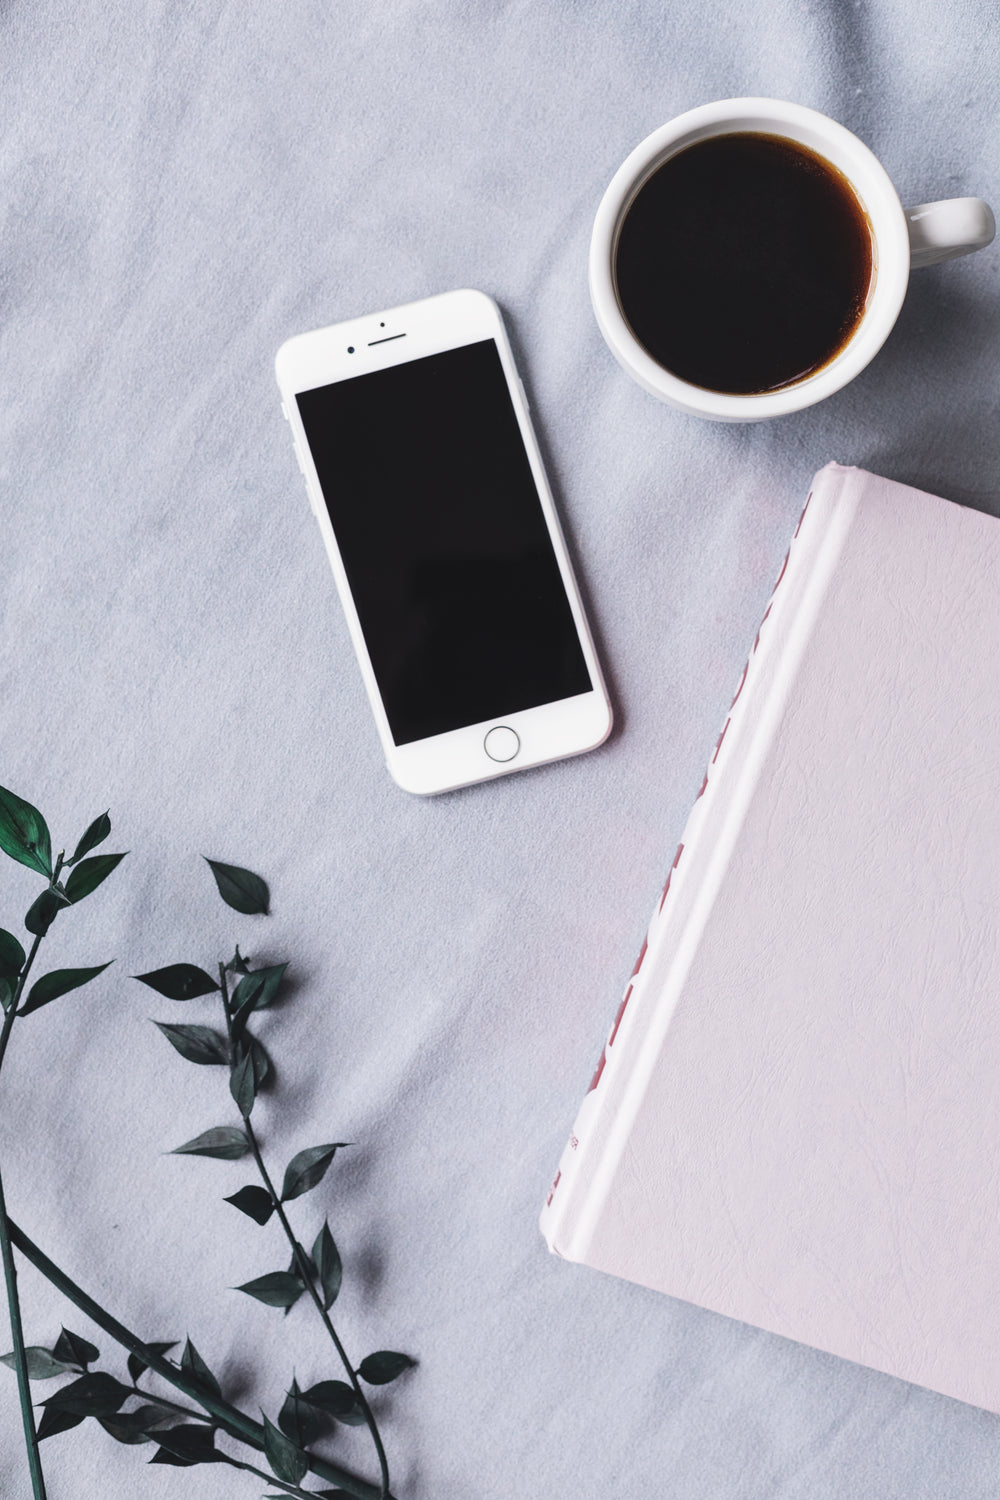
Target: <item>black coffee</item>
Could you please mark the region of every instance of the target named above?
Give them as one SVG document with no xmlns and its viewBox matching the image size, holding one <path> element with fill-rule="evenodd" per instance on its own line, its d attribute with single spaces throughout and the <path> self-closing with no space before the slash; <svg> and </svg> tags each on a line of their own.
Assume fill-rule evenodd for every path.
<svg viewBox="0 0 1000 1500">
<path fill-rule="evenodd" d="M 872 276 L 872 238 L 866 212 L 842 173 L 809 149 L 778 136 L 736 132 L 697 143 L 667 160 L 644 184 L 624 217 L 615 254 L 615 279 L 620 306 L 636 338 L 661 365 L 687 382 L 725 394 L 759 394 L 792 385 L 826 365 L 848 341 L 861 319 Z"/>
</svg>

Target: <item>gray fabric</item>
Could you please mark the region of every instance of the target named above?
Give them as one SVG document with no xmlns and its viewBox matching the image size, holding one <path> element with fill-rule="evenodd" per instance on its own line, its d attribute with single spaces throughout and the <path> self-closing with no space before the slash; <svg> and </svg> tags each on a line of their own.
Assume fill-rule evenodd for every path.
<svg viewBox="0 0 1000 1500">
<path fill-rule="evenodd" d="M 535 1227 L 538 1212 L 815 469 L 835 457 L 997 512 L 998 251 L 919 273 L 888 346 L 853 386 L 823 406 L 769 425 L 727 429 L 670 412 L 629 382 L 603 346 L 589 309 L 584 272 L 591 217 L 612 171 L 644 134 L 695 103 L 749 92 L 792 98 L 838 117 L 878 152 L 906 201 L 973 193 L 999 200 L 996 6 L 746 0 L 739 5 L 373 3 L 114 7 L 36 0 L 3 8 L 3 370 L 2 782 L 43 807 L 60 848 L 107 805 L 127 861 L 101 891 L 54 927 L 43 968 L 118 960 L 100 981 L 16 1026 L 2 1081 L 2 1159 L 11 1212 L 75 1277 L 148 1338 L 191 1338 L 247 1410 L 275 1413 L 294 1368 L 302 1385 L 337 1374 L 316 1321 L 302 1305 L 287 1319 L 226 1289 L 286 1262 L 276 1227 L 257 1228 L 220 1200 L 252 1177 L 238 1165 L 165 1156 L 167 1148 L 234 1115 L 221 1073 L 183 1064 L 147 1021 L 211 1021 L 211 1005 L 162 1002 L 127 976 L 180 959 L 209 965 L 233 948 L 295 964 L 294 997 L 261 1028 L 279 1067 L 277 1094 L 258 1111 L 276 1169 L 298 1148 L 328 1139 L 359 1142 L 294 1216 L 306 1238 L 328 1212 L 347 1267 L 337 1318 L 350 1351 L 403 1348 L 421 1361 L 382 1401 L 398 1500 L 597 1500 L 639 1494 L 682 1500 L 911 1500 L 995 1495 L 1000 1423 L 993 1416 L 548 1257 Z M 488 290 L 505 310 L 618 714 L 614 738 L 593 755 L 427 802 L 397 791 L 385 772 L 336 595 L 279 410 L 271 360 L 288 334 L 463 284 Z M 44 1444 L 50 1497 L 244 1497 L 267 1486 L 229 1469 L 141 1468 L 150 1449 L 121 1448 L 91 1423 Z M 273 917 L 240 918 L 217 901 L 201 853 L 258 868 L 272 883 Z M 28 1268 L 20 1278 L 30 1342 L 90 1327 Z M 0 1492 L 28 1496 L 13 1376 L 0 1372 Z M 0 924 L 18 927 L 36 878 L 3 861 Z M 364 1431 L 348 1431 L 338 1449 L 372 1474 Z"/>
</svg>

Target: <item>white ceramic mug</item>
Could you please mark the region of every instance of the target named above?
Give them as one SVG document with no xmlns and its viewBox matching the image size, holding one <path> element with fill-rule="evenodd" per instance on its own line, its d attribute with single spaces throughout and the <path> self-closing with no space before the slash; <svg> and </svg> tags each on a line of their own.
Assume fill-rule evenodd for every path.
<svg viewBox="0 0 1000 1500">
<path fill-rule="evenodd" d="M 978 198 L 960 198 L 903 208 L 888 175 L 872 152 L 846 128 L 816 111 L 787 102 L 760 98 L 745 98 L 714 102 L 689 111 L 652 133 L 630 154 L 610 183 L 597 212 L 591 240 L 589 276 L 591 298 L 599 327 L 613 354 L 632 377 L 652 395 L 687 412 L 720 421 L 755 421 L 799 410 L 838 391 L 867 365 L 888 337 L 904 300 L 910 268 L 929 265 L 986 247 L 996 234 L 990 206 Z M 698 387 L 673 375 L 646 351 L 633 333 L 622 312 L 615 287 L 614 263 L 620 227 L 639 190 L 667 159 L 699 141 L 737 132 L 766 133 L 796 141 L 826 159 L 846 177 L 869 217 L 873 244 L 873 272 L 865 309 L 854 333 L 834 358 L 811 375 L 780 390 L 753 395 L 726 394 Z"/>
</svg>

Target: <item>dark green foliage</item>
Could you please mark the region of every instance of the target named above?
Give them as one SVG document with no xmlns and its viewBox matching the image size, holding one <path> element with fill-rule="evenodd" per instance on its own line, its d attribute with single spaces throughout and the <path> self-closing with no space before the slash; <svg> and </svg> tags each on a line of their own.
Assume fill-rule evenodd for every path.
<svg viewBox="0 0 1000 1500">
<path fill-rule="evenodd" d="M 222 1393 L 219 1383 L 195 1348 L 189 1337 L 186 1341 L 180 1364 L 182 1369 L 201 1390 L 220 1398 Z"/>
<path fill-rule="evenodd" d="M 232 998 L 233 1007 L 237 1014 L 245 1008 L 247 1012 L 265 1009 L 272 1005 L 275 999 L 288 964 L 284 963 L 245 973 L 235 988 Z"/>
<path fill-rule="evenodd" d="M 272 1071 L 272 1066 L 269 1056 L 262 1045 L 256 1038 L 248 1037 L 249 1048 L 253 1063 L 255 1082 L 258 1093 L 270 1076 Z"/>
<path fill-rule="evenodd" d="M 107 811 L 94 820 L 89 826 L 81 838 L 71 859 L 67 861 L 68 866 L 74 865 L 109 835 L 112 828 Z"/>
<path fill-rule="evenodd" d="M 327 1222 L 325 1222 L 313 1246 L 312 1257 L 321 1284 L 323 1305 L 327 1310 L 333 1305 L 340 1291 L 343 1273 L 341 1259 Z"/>
<path fill-rule="evenodd" d="M 337 1150 L 349 1144 L 341 1142 L 308 1148 L 296 1154 L 286 1169 L 281 1195 L 282 1202 L 290 1201 L 310 1190 L 322 1180 Z"/>
<path fill-rule="evenodd" d="M 274 1205 L 270 1195 L 264 1188 L 256 1185 L 249 1185 L 223 1200 L 232 1204 L 263 1227 L 274 1212 Z"/>
<path fill-rule="evenodd" d="M 212 871 L 221 897 L 231 907 L 242 914 L 269 914 L 269 893 L 267 885 L 262 878 L 246 869 L 211 860 L 205 857 Z"/>
<path fill-rule="evenodd" d="M 0 977 L 16 980 L 25 962 L 26 955 L 23 947 L 14 935 L 4 930 L 0 930 Z"/>
<path fill-rule="evenodd" d="M 66 883 L 65 891 L 68 901 L 75 904 L 90 894 L 108 877 L 126 855 L 126 853 L 108 854 L 86 859 L 71 873 Z"/>
<path fill-rule="evenodd" d="M 391 1351 L 378 1351 L 366 1357 L 358 1368 L 357 1374 L 370 1384 L 381 1385 L 390 1383 L 407 1369 L 413 1367 L 416 1362 L 404 1354 Z"/>
<path fill-rule="evenodd" d="M 178 1466 L 192 1466 L 200 1463 L 225 1462 L 214 1446 L 214 1428 L 202 1425 L 183 1424 L 156 1433 L 156 1441 L 161 1445 L 149 1463 L 154 1464 L 168 1464 Z"/>
<path fill-rule="evenodd" d="M 50 1379 L 62 1374 L 68 1373 L 76 1367 L 56 1357 L 48 1350 L 40 1346 L 27 1346 L 25 1350 L 26 1368 L 28 1379 L 33 1381 Z M 13 1370 L 17 1369 L 16 1355 L 13 1352 L 0 1356 L 0 1364 L 6 1365 Z"/>
<path fill-rule="evenodd" d="M 63 1327 L 52 1352 L 56 1358 L 78 1366 L 85 1370 L 89 1364 L 99 1359 L 99 1350 L 93 1344 Z"/>
<path fill-rule="evenodd" d="M 366 1420 L 354 1389 L 347 1382 L 336 1380 L 328 1380 L 319 1383 L 302 1393 L 302 1399 L 332 1417 L 349 1425 L 361 1425 Z"/>
<path fill-rule="evenodd" d="M 221 992 L 227 1034 L 203 1025 L 154 1022 L 180 1056 L 196 1064 L 228 1066 L 230 1091 L 245 1125 L 215 1127 L 175 1148 L 173 1152 L 236 1161 L 253 1151 L 267 1188 L 250 1183 L 225 1200 L 262 1226 L 277 1210 L 293 1252 L 289 1269 L 260 1276 L 235 1288 L 264 1304 L 289 1311 L 306 1291 L 320 1304 L 335 1347 L 344 1354 L 325 1314 L 338 1299 L 343 1276 L 342 1260 L 326 1220 L 308 1254 L 277 1203 L 251 1121 L 257 1094 L 273 1071 L 268 1054 L 247 1026 L 253 1014 L 276 1003 L 288 963 L 251 970 L 237 947 L 229 965 L 219 965 L 219 983 L 197 965 L 179 962 L 134 977 L 167 998 L 183 1002 Z M 163 1366 L 194 1404 L 213 1414 L 206 1423 L 180 1420 L 172 1402 L 136 1388 L 151 1359 L 162 1360 L 176 1345 L 170 1342 L 151 1343 L 134 1352 L 135 1336 L 115 1325 L 78 1287 L 66 1294 L 126 1346 L 131 1387 L 90 1365 L 99 1359 L 97 1347 L 65 1328 L 51 1351 L 35 1345 L 24 1351 L 28 1377 L 33 1380 L 76 1376 L 42 1403 L 36 1430 L 39 1440 L 67 1431 L 92 1416 L 115 1441 L 129 1446 L 156 1443 L 152 1464 L 181 1466 L 228 1461 L 214 1446 L 217 1422 L 224 1433 L 259 1450 L 259 1430 L 223 1398 L 218 1381 L 188 1338 L 179 1365 Z M 94 820 L 77 845 L 62 885 L 63 853 L 52 866 L 50 833 L 36 809 L 0 788 L 0 849 L 47 878 L 48 884 L 29 909 L 24 925 L 40 941 L 61 909 L 92 894 L 126 856 L 120 853 L 86 857 L 111 831 L 107 813 Z M 275 1425 L 264 1416 L 264 1450 L 273 1471 L 283 1485 L 299 1485 L 312 1463 L 317 1473 L 338 1479 L 343 1471 L 304 1451 L 334 1422 L 371 1425 L 382 1468 L 382 1492 L 388 1495 L 388 1476 L 377 1428 L 365 1402 L 346 1381 L 323 1381 L 303 1393 L 294 1378 Z M 28 958 L 18 937 L 0 928 L 0 1004 L 7 1013 L 4 1041 L 9 1033 L 15 996 L 23 994 L 17 1014 L 29 1014 L 98 976 L 108 965 L 51 971 L 27 989 L 27 969 L 33 967 L 37 941 Z M 222 900 L 246 915 L 268 913 L 269 894 L 266 882 L 249 870 L 208 860 Z M 285 1170 L 280 1201 L 289 1203 L 321 1183 L 343 1141 L 298 1151 Z M 386 1384 L 415 1362 L 403 1355 L 381 1350 L 364 1360 L 357 1373 L 374 1384 Z M 73 1284 L 25 1239 L 19 1247 L 61 1290 Z M 348 1490 L 331 1488 L 309 1491 L 328 1500 L 343 1500 Z M 126 1411 L 124 1405 L 136 1396 L 147 1403 Z M 16 1369 L 14 1355 L 4 1355 L 0 1361 Z M 230 999 L 227 974 L 235 976 Z"/>
<path fill-rule="evenodd" d="M 113 960 L 107 963 L 89 968 L 55 970 L 45 975 L 33 984 L 19 1012 L 22 1016 L 30 1013 L 73 990 L 87 983 L 108 968 Z"/>
<path fill-rule="evenodd" d="M 297 1381 L 293 1378 L 292 1386 L 287 1395 L 278 1418 L 278 1424 L 282 1432 L 299 1448 L 306 1448 L 321 1436 L 326 1424 L 318 1409 L 303 1400 Z"/>
<path fill-rule="evenodd" d="M 211 1129 L 173 1150 L 172 1154 L 187 1154 L 200 1155 L 225 1160 L 237 1160 L 247 1154 L 250 1148 L 245 1132 L 237 1127 L 223 1126 Z"/>
<path fill-rule="evenodd" d="M 76 1427 L 85 1420 L 84 1414 L 53 1408 L 43 1410 L 42 1418 L 36 1425 L 36 1436 L 40 1441 Z"/>
<path fill-rule="evenodd" d="M 29 908 L 24 920 L 25 928 L 35 936 L 44 938 L 58 913 L 71 903 L 61 890 L 53 886 L 44 889 Z"/>
<path fill-rule="evenodd" d="M 151 1430 L 169 1418 L 173 1418 L 175 1414 L 161 1407 L 146 1404 L 129 1413 L 119 1413 L 115 1416 L 97 1419 L 106 1432 L 119 1442 L 126 1445 L 139 1445 L 152 1441 Z"/>
<path fill-rule="evenodd" d="M 227 1041 L 220 1033 L 202 1025 L 183 1025 L 153 1022 L 172 1045 L 186 1059 L 199 1065 L 211 1065 L 226 1064 L 230 1058 Z"/>
<path fill-rule="evenodd" d="M 298 1485 L 308 1471 L 308 1459 L 303 1452 L 262 1414 L 264 1426 L 264 1443 L 266 1457 L 275 1475 L 281 1480 L 287 1483 Z"/>
<path fill-rule="evenodd" d="M 238 943 L 235 948 L 234 958 L 226 965 L 228 971 L 244 975 L 249 972 L 249 966 L 240 952 Z"/>
<path fill-rule="evenodd" d="M 136 1383 L 140 1376 L 148 1367 L 143 1357 L 135 1352 L 130 1352 L 128 1358 L 127 1364 L 129 1376 Z M 151 1353 L 164 1356 L 176 1346 L 176 1341 L 170 1342 L 151 1342 L 147 1346 Z"/>
<path fill-rule="evenodd" d="M 115 1414 L 131 1393 L 131 1389 L 105 1372 L 97 1371 L 84 1375 L 62 1388 L 42 1403 L 45 1407 L 87 1416 L 109 1416 Z"/>
<path fill-rule="evenodd" d="M 243 1117 L 248 1119 L 252 1111 L 256 1095 L 257 1084 L 253 1053 L 248 1049 L 233 1066 L 230 1077 L 230 1091 Z"/>
<path fill-rule="evenodd" d="M 181 1001 L 187 1001 L 218 990 L 219 986 L 210 976 L 197 966 L 185 963 L 178 963 L 147 973 L 133 977 L 149 986 L 165 997 Z"/>
<path fill-rule="evenodd" d="M 37 809 L 5 788 L 0 787 L 0 848 L 16 861 L 47 877 L 52 875 L 50 834 L 44 819 Z"/>
<path fill-rule="evenodd" d="M 287 1309 L 294 1305 L 303 1294 L 304 1288 L 301 1279 L 292 1272 L 273 1272 L 254 1279 L 235 1288 L 267 1305 Z"/>
</svg>

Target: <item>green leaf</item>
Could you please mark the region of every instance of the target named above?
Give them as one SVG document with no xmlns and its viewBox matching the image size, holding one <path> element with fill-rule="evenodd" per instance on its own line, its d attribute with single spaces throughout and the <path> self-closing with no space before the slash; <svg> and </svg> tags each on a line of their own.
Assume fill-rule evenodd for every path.
<svg viewBox="0 0 1000 1500">
<path fill-rule="evenodd" d="M 375 1385 L 383 1385 L 391 1382 L 407 1369 L 413 1367 L 416 1362 L 406 1355 L 390 1351 L 379 1351 L 366 1357 L 358 1368 L 357 1374 L 369 1383 Z"/>
<path fill-rule="evenodd" d="M 79 987 L 84 985 L 104 971 L 113 961 L 89 968 L 55 970 L 45 975 L 33 984 L 25 1001 L 20 1008 L 19 1015 L 26 1015 Z"/>
<path fill-rule="evenodd" d="M 25 951 L 16 937 L 9 932 L 0 929 L 0 977 L 16 980 L 26 960 Z"/>
<path fill-rule="evenodd" d="M 73 1366 L 55 1357 L 52 1352 L 40 1346 L 28 1346 L 25 1350 L 27 1375 L 29 1380 L 45 1380 L 69 1372 Z M 16 1356 L 13 1352 L 0 1357 L 0 1363 L 16 1371 L 17 1365 Z"/>
<path fill-rule="evenodd" d="M 214 1428 L 199 1424 L 183 1424 L 156 1433 L 156 1441 L 161 1445 L 149 1463 L 169 1464 L 177 1466 L 191 1466 L 201 1463 L 226 1462 L 214 1446 Z"/>
<path fill-rule="evenodd" d="M 0 1008 L 6 1013 L 10 1008 L 13 1002 L 14 992 L 14 987 L 11 980 L 5 977 L 0 976 Z"/>
<path fill-rule="evenodd" d="M 225 1160 L 237 1160 L 247 1154 L 250 1149 L 245 1132 L 238 1127 L 225 1126 L 213 1128 L 175 1149 L 169 1154 L 195 1154 Z"/>
<path fill-rule="evenodd" d="M 84 860 L 77 868 L 72 871 L 66 883 L 66 896 L 71 903 L 76 903 L 91 893 L 108 877 L 126 855 L 127 851 L 123 853 L 103 855 Z"/>
<path fill-rule="evenodd" d="M 268 914 L 269 904 L 269 893 L 267 885 L 262 878 L 246 869 L 211 860 L 205 857 L 212 871 L 221 897 L 230 907 L 244 914 Z"/>
<path fill-rule="evenodd" d="M 272 1065 L 268 1055 L 262 1044 L 257 1039 L 246 1034 L 249 1041 L 250 1053 L 252 1058 L 254 1074 L 257 1092 L 259 1092 L 270 1076 L 272 1069 Z"/>
<path fill-rule="evenodd" d="M 107 811 L 94 820 L 89 826 L 81 838 L 71 859 L 67 861 L 68 865 L 73 866 L 86 854 L 109 836 L 112 829 Z"/>
<path fill-rule="evenodd" d="M 115 1414 L 131 1393 L 131 1388 L 123 1384 L 106 1372 L 98 1371 L 82 1376 L 46 1399 L 42 1404 L 46 1407 L 79 1414 L 83 1416 L 110 1416 Z"/>
<path fill-rule="evenodd" d="M 308 1460 L 305 1454 L 262 1414 L 264 1426 L 264 1448 L 267 1459 L 275 1475 L 281 1480 L 289 1484 L 298 1485 L 308 1471 Z"/>
<path fill-rule="evenodd" d="M 244 975 L 249 972 L 249 967 L 246 961 L 240 952 L 237 944 L 233 958 L 226 966 L 227 970 Z"/>
<path fill-rule="evenodd" d="M 262 1187 L 249 1184 L 224 1200 L 232 1204 L 245 1214 L 262 1226 L 267 1222 L 274 1210 L 274 1205 L 269 1193 Z"/>
<path fill-rule="evenodd" d="M 351 1425 L 361 1425 L 366 1419 L 355 1392 L 348 1383 L 338 1380 L 330 1380 L 321 1382 L 302 1393 L 302 1399 L 338 1420 Z"/>
<path fill-rule="evenodd" d="M 99 1350 L 93 1344 L 63 1327 L 52 1352 L 56 1358 L 80 1366 L 85 1370 L 88 1365 L 99 1359 Z"/>
<path fill-rule="evenodd" d="M 169 1418 L 173 1418 L 175 1414 L 163 1408 L 152 1405 L 144 1405 L 128 1413 L 120 1413 L 113 1417 L 97 1419 L 106 1432 L 122 1444 L 131 1445 L 139 1445 L 155 1440 L 150 1430 Z"/>
<path fill-rule="evenodd" d="M 334 1303 L 340 1291 L 342 1280 L 342 1262 L 326 1220 L 312 1248 L 312 1256 L 322 1287 L 324 1308 L 328 1310 Z"/>
<path fill-rule="evenodd" d="M 295 1304 L 304 1291 L 301 1279 L 293 1273 L 280 1271 L 263 1275 L 235 1288 L 258 1300 L 266 1305 L 288 1309 Z"/>
<path fill-rule="evenodd" d="M 218 1032 L 206 1026 L 153 1022 L 181 1056 L 194 1063 L 202 1065 L 216 1065 L 228 1063 L 229 1058 L 227 1040 Z"/>
<path fill-rule="evenodd" d="M 193 1345 L 188 1337 L 181 1359 L 181 1370 L 186 1372 L 195 1384 L 204 1391 L 221 1399 L 222 1393 L 219 1383 Z"/>
<path fill-rule="evenodd" d="M 248 1011 L 265 1009 L 272 1005 L 276 997 L 288 963 L 288 962 L 249 972 L 239 981 L 233 993 L 233 1005 L 236 1012 L 246 1007 Z"/>
<path fill-rule="evenodd" d="M 281 1196 L 283 1202 L 290 1201 L 310 1190 L 322 1180 L 337 1150 L 350 1143 L 332 1143 L 305 1149 L 296 1154 L 286 1169 Z"/>
<path fill-rule="evenodd" d="M 39 895 L 29 908 L 24 920 L 25 928 L 35 936 L 44 937 L 47 933 L 58 912 L 70 904 L 64 893 L 55 887 L 49 886 Z"/>
<path fill-rule="evenodd" d="M 256 1076 L 252 1051 L 248 1049 L 233 1067 L 230 1076 L 230 1092 L 244 1118 L 250 1118 L 256 1094 Z"/>
<path fill-rule="evenodd" d="M 85 1419 L 83 1414 L 56 1409 L 45 1409 L 40 1421 L 36 1424 L 36 1435 L 39 1441 L 73 1428 L 82 1423 Z"/>
<path fill-rule="evenodd" d="M 306 1448 L 323 1434 L 325 1423 L 317 1408 L 304 1402 L 295 1378 L 287 1395 L 278 1418 L 278 1424 L 282 1432 L 299 1448 Z"/>
<path fill-rule="evenodd" d="M 129 1374 L 133 1382 L 137 1382 L 142 1373 L 148 1368 L 146 1361 L 140 1354 L 134 1352 L 129 1354 L 127 1364 Z M 151 1342 L 146 1346 L 150 1352 L 163 1356 L 176 1346 L 176 1341 L 170 1342 Z"/>
<path fill-rule="evenodd" d="M 16 861 L 48 877 L 52 874 L 50 834 L 44 819 L 38 810 L 9 790 L 0 787 L 0 848 Z"/>
<path fill-rule="evenodd" d="M 149 986 L 165 997 L 181 1001 L 186 1001 L 218 990 L 219 986 L 204 970 L 192 964 L 179 963 L 133 977 Z"/>
</svg>

